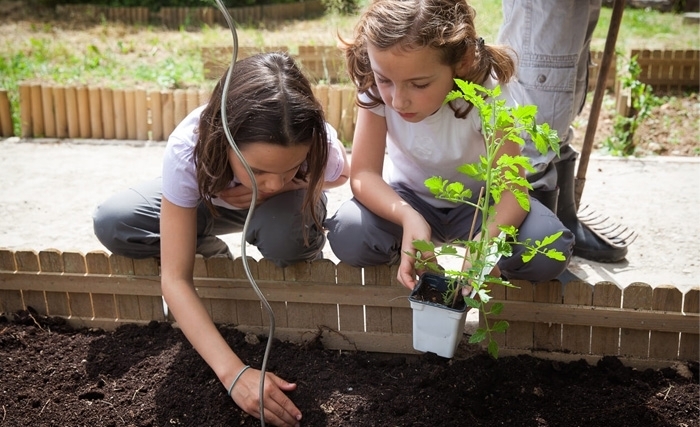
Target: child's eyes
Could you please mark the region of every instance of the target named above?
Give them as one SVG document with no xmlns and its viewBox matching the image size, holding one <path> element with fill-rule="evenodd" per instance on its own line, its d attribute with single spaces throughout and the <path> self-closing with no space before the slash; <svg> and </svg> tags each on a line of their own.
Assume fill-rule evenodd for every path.
<svg viewBox="0 0 700 427">
<path fill-rule="evenodd" d="M 274 173 L 259 170 L 255 169 L 251 169 L 251 170 L 255 176 L 259 176 L 268 174 L 272 174 Z M 301 166 L 302 165 L 299 165 L 295 167 L 284 173 L 284 175 L 291 174 L 296 175 Z"/>
<path fill-rule="evenodd" d="M 383 85 L 392 84 L 391 80 L 381 77 L 375 76 L 375 80 L 377 81 L 377 84 Z M 417 89 L 424 89 L 431 85 L 429 84 L 431 83 L 426 83 L 420 84 L 411 82 L 410 85 Z"/>
<path fill-rule="evenodd" d="M 391 80 L 382 78 L 376 78 L 377 83 L 381 85 L 391 84 Z M 422 84 L 412 83 L 411 84 L 412 86 L 417 89 L 424 89 L 428 87 L 429 83 Z"/>
</svg>

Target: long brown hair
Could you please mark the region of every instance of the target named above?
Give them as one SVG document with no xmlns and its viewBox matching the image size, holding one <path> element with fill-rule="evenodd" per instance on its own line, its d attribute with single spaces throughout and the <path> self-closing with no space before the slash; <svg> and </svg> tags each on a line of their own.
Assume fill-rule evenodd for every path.
<svg viewBox="0 0 700 427">
<path fill-rule="evenodd" d="M 236 145 L 240 148 L 247 144 L 265 142 L 287 147 L 301 145 L 310 146 L 305 162 L 294 177 L 309 183 L 303 206 L 305 221 L 311 220 L 320 230 L 322 221 L 316 210 L 317 203 L 321 197 L 324 183 L 324 173 L 329 151 L 323 109 L 313 94 L 311 85 L 292 58 L 283 53 L 263 53 L 243 59 L 235 63 L 229 86 L 226 109 L 227 125 Z M 229 162 L 228 151 L 231 147 L 225 135 L 221 117 L 221 101 L 223 88 L 227 74 L 223 75 L 215 87 L 208 104 L 201 114 L 195 151 L 196 172 L 199 192 L 210 211 L 217 216 L 216 209 L 211 200 L 213 196 L 227 187 L 234 177 Z"/>
<path fill-rule="evenodd" d="M 354 39 L 350 41 L 340 40 L 345 53 L 349 75 L 357 87 L 358 94 L 365 93 L 371 100 L 368 104 L 357 100 L 358 105 L 364 108 L 372 108 L 383 103 L 378 93 L 367 51 L 368 43 L 380 50 L 398 47 L 407 51 L 427 47 L 440 50 L 442 63 L 455 68 L 465 59 L 473 58 L 466 76 L 456 76 L 463 80 L 481 84 L 485 81 L 488 75 L 493 75 L 500 82 L 508 82 L 515 74 L 514 53 L 509 47 L 485 44 L 477 34 L 474 24 L 475 9 L 464 0 L 373 0 L 360 18 L 354 29 Z M 464 117 L 471 108 L 459 110 L 452 104 L 456 117 Z"/>
</svg>

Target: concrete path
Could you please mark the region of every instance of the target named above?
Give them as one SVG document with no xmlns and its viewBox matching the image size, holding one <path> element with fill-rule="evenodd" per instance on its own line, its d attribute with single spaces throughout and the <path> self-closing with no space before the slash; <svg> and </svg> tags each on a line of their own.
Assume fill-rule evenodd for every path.
<svg viewBox="0 0 700 427">
<path fill-rule="evenodd" d="M 0 139 L 0 248 L 38 251 L 51 248 L 85 253 L 104 249 L 92 233 L 91 212 L 100 201 L 135 182 L 159 175 L 164 143 L 36 140 L 23 141 L 18 138 Z M 577 258 L 572 260 L 569 270 L 588 282 L 611 281 L 623 287 L 635 282 L 644 282 L 653 286 L 674 285 L 683 292 L 700 285 L 700 158 L 667 157 L 623 159 L 593 155 L 590 159 L 582 202 L 637 232 L 639 236 L 630 248 L 626 260 L 613 264 L 600 264 Z M 351 196 L 349 186 L 329 191 L 329 215 Z M 240 233 L 223 236 L 236 256 L 240 255 Z M 254 247 L 247 246 L 247 254 L 257 259 L 261 256 Z M 326 258 L 337 260 L 328 247 L 324 251 Z"/>
</svg>

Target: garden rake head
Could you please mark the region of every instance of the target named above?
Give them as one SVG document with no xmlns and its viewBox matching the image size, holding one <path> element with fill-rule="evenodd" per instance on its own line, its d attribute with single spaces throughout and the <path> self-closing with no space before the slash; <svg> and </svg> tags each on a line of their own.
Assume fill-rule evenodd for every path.
<svg viewBox="0 0 700 427">
<path fill-rule="evenodd" d="M 628 228 L 613 221 L 607 216 L 601 215 L 588 205 L 584 205 L 577 213 L 579 221 L 598 237 L 614 248 L 625 248 L 632 244 L 638 235 L 635 231 Z"/>
</svg>

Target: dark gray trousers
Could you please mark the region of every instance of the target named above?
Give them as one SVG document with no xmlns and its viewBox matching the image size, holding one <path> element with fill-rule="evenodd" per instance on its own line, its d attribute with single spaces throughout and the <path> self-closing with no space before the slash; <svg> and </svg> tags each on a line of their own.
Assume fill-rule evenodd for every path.
<svg viewBox="0 0 700 427">
<path fill-rule="evenodd" d="M 354 266 L 369 266 L 399 263 L 401 244 L 403 231 L 401 227 L 372 213 L 354 198 L 343 203 L 337 212 L 326 221 L 330 246 L 339 260 Z M 530 197 L 530 211 L 519 228 L 518 241 L 529 239 L 533 242 L 560 231 L 562 235 L 552 246 L 566 255 L 566 262 L 550 259 L 538 253 L 529 263 L 523 263 L 521 256 L 525 250 L 524 246 L 513 244 L 513 256 L 501 259 L 498 263 L 500 270 L 507 278 L 540 281 L 555 279 L 565 270 L 572 253 L 574 240 L 573 235 L 560 221 L 553 212 L 534 199 Z M 458 239 L 467 240 L 475 209 L 469 205 L 461 204 L 451 209 L 439 209 L 432 206 L 407 189 L 396 186 L 394 190 L 408 203 L 425 218 L 432 230 L 432 239 L 435 244 L 443 244 Z M 477 224 L 481 223 L 477 217 Z"/>
<path fill-rule="evenodd" d="M 93 213 L 94 232 L 102 244 L 113 253 L 133 258 L 156 257 L 160 255 L 160 213 L 162 194 L 161 178 L 141 183 L 114 195 L 98 206 Z M 284 266 L 301 261 L 313 260 L 319 257 L 325 244 L 325 232 L 312 225 L 308 226 L 309 246 L 304 245 L 304 226 L 301 210 L 306 190 L 295 190 L 271 197 L 256 207 L 247 230 L 246 241 L 250 244 L 256 246 L 262 255 L 279 266 Z M 231 256 L 228 246 L 216 236 L 242 231 L 249 210 L 233 210 L 217 207 L 220 216 L 214 217 L 201 202 L 197 208 L 197 245 L 196 252 L 205 256 L 224 254 Z M 322 221 L 326 216 L 326 196 L 316 206 Z"/>
</svg>

